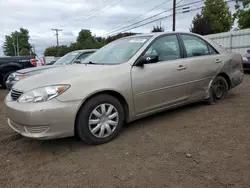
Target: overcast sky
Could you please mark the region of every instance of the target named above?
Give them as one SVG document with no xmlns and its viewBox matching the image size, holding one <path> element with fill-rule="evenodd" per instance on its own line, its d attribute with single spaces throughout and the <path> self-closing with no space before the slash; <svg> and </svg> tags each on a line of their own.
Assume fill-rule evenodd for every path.
<svg viewBox="0 0 250 188">
<path fill-rule="evenodd" d="M 7 35 L 21 27 L 28 29 L 30 33 L 30 43 L 34 44 L 37 52 L 40 56 L 43 55 L 44 49 L 49 46 L 56 44 L 56 38 L 51 28 L 59 28 L 64 30 L 59 33 L 59 40 L 60 44 L 68 45 L 72 42 L 75 42 L 76 37 L 80 29 L 90 29 L 92 33 L 101 36 L 104 34 L 121 25 L 120 28 L 126 26 L 123 23 L 147 12 L 153 8 L 161 4 L 158 8 L 148 13 L 143 16 L 128 23 L 129 25 L 140 20 L 172 8 L 172 0 L 168 1 L 164 0 L 86 0 L 0 0 L 0 46 L 2 47 L 4 40 L 4 36 Z M 177 20 L 176 31 L 188 31 L 190 26 L 191 21 L 195 15 L 199 10 L 177 15 Z M 148 31 L 149 33 L 153 26 L 159 24 L 159 21 L 128 31 L 144 33 Z M 172 16 L 161 21 L 162 26 L 164 27 L 165 31 L 170 31 L 172 28 Z M 198 0 L 177 0 L 178 6 L 197 1 Z M 171 14 L 171 10 L 154 18 L 159 18 Z M 193 8 L 201 7 L 202 3 L 198 3 L 190 6 Z M 0 50 L 0 56 L 3 55 L 2 48 Z"/>
</svg>

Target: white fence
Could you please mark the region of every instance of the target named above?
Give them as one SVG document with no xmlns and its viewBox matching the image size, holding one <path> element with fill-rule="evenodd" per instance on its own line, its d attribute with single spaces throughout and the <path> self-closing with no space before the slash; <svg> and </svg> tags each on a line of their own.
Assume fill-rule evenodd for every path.
<svg viewBox="0 0 250 188">
<path fill-rule="evenodd" d="M 209 35 L 205 36 L 212 40 L 221 45 L 229 51 L 240 53 L 243 55 L 245 55 L 246 54 L 248 49 L 250 49 L 250 29 L 246 29 L 242 30 L 234 31 L 222 33 Z"/>
</svg>

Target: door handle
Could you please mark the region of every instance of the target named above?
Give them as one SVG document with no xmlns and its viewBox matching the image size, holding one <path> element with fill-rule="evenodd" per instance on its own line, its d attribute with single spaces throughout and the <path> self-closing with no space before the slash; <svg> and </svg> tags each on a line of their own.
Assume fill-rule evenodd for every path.
<svg viewBox="0 0 250 188">
<path fill-rule="evenodd" d="M 186 67 L 182 65 L 178 65 L 180 66 L 176 69 L 179 71 L 187 69 L 186 68 Z"/>
<path fill-rule="evenodd" d="M 216 63 L 220 63 L 223 62 L 219 59 L 216 59 L 215 62 Z"/>
</svg>

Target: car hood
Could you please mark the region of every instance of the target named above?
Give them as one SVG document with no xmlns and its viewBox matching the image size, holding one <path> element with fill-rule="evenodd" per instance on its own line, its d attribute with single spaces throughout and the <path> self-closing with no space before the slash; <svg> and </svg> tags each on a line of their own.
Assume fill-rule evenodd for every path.
<svg viewBox="0 0 250 188">
<path fill-rule="evenodd" d="M 45 65 L 43 66 L 35 67 L 22 69 L 17 71 L 18 74 L 29 74 L 31 75 L 39 73 L 45 71 L 45 70 L 55 68 L 59 66 L 60 65 Z"/>
<path fill-rule="evenodd" d="M 13 89 L 21 91 L 27 91 L 32 89 L 50 85 L 61 84 L 72 84 L 74 80 L 78 79 L 82 79 L 90 81 L 92 80 L 101 79 L 102 76 L 106 77 L 110 74 L 116 72 L 111 69 L 114 69 L 117 65 L 92 65 L 88 64 L 84 65 L 74 64 L 76 65 L 63 65 L 56 67 L 58 68 L 49 69 L 45 71 L 40 74 L 36 74 L 32 76 L 22 80 L 16 83 L 13 87 Z M 105 71 L 107 70 L 111 70 L 112 71 Z"/>
</svg>

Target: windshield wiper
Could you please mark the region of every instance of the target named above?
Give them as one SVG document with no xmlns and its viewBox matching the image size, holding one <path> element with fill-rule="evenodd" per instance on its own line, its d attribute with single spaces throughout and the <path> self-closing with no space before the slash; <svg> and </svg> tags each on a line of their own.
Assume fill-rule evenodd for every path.
<svg viewBox="0 0 250 188">
<path fill-rule="evenodd" d="M 97 65 L 99 63 L 95 63 L 91 61 L 90 61 L 86 64 L 93 64 Z"/>
<path fill-rule="evenodd" d="M 99 65 L 106 65 L 103 63 L 96 63 L 94 62 L 90 61 L 86 64 Z"/>
</svg>

